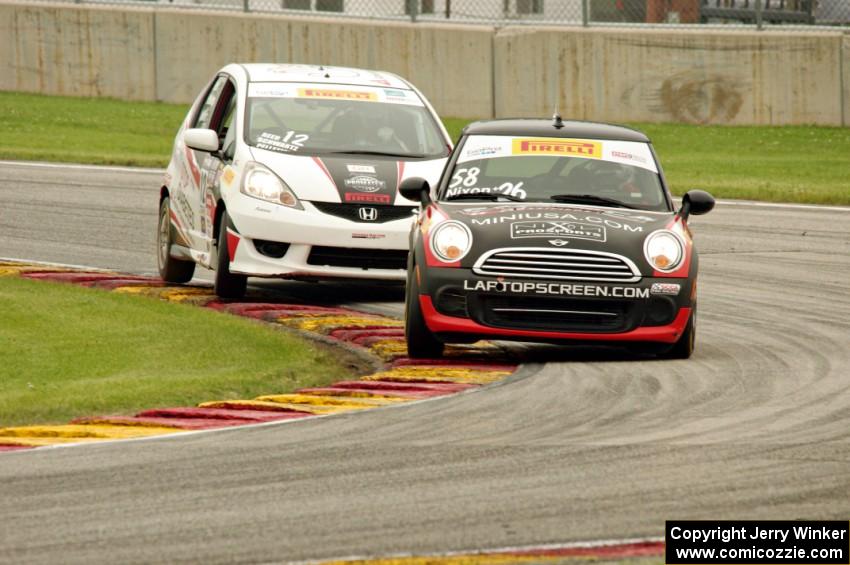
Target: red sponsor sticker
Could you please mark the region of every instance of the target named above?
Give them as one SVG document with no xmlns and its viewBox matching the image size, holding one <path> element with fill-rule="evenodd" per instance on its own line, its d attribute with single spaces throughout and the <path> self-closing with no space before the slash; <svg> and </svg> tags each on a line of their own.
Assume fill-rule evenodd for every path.
<svg viewBox="0 0 850 565">
<path fill-rule="evenodd" d="M 390 195 L 385 194 L 363 193 L 345 193 L 345 201 L 348 202 L 376 203 L 381 204 L 388 204 L 392 201 Z"/>
</svg>

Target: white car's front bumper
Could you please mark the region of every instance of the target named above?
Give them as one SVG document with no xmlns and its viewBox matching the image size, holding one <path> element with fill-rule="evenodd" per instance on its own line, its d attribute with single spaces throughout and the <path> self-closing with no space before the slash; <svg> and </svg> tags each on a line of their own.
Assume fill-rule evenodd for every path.
<svg viewBox="0 0 850 565">
<path fill-rule="evenodd" d="M 405 280 L 406 268 L 380 268 L 373 266 L 389 261 L 401 267 L 400 257 L 408 250 L 410 229 L 414 216 L 383 223 L 357 222 L 321 212 L 309 202 L 301 202 L 305 210 L 297 210 L 263 202 L 252 198 L 240 196 L 228 203 L 227 211 L 237 233 L 230 232 L 232 256 L 230 267 L 231 272 L 260 277 L 327 277 L 396 280 Z M 362 265 L 327 264 L 318 253 L 312 253 L 314 247 L 335 248 L 333 255 L 344 255 L 346 250 L 352 251 L 343 263 L 357 263 L 357 257 L 363 257 Z M 261 253 L 255 240 L 288 244 L 288 248 L 282 257 L 277 258 Z"/>
</svg>

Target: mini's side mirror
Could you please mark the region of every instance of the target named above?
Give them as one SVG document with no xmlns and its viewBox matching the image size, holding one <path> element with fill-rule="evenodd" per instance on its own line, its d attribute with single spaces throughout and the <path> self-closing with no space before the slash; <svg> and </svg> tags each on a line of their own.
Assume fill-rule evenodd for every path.
<svg viewBox="0 0 850 565">
<path fill-rule="evenodd" d="M 691 215 L 699 215 L 706 214 L 714 208 L 715 204 L 715 200 L 712 195 L 707 192 L 700 190 L 690 190 L 682 197 L 682 205 L 678 213 L 685 221 Z"/>
<path fill-rule="evenodd" d="M 183 136 L 183 140 L 186 145 L 192 149 L 208 152 L 213 152 L 219 150 L 219 140 L 218 135 L 214 130 L 199 128 L 192 128 L 184 131 Z"/>
<path fill-rule="evenodd" d="M 430 193 L 430 186 L 427 180 L 420 177 L 411 177 L 402 181 L 399 187 L 399 192 L 404 198 L 427 205 L 431 202 Z"/>
</svg>

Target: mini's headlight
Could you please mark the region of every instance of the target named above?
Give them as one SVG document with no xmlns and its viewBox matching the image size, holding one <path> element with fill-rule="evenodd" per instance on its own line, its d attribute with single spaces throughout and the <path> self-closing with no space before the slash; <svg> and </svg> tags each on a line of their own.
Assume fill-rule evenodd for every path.
<svg viewBox="0 0 850 565">
<path fill-rule="evenodd" d="M 431 246 L 432 250 L 438 259 L 444 262 L 456 262 L 463 258 L 470 250 L 472 243 L 472 235 L 468 228 L 462 223 L 454 221 L 447 221 L 438 225 L 431 234 Z"/>
<path fill-rule="evenodd" d="M 294 193 L 281 179 L 270 170 L 261 164 L 253 162 L 248 164 L 239 189 L 242 193 L 255 198 L 293 208 L 303 209 Z"/>
<path fill-rule="evenodd" d="M 650 265 L 655 269 L 662 272 L 670 272 L 679 267 L 684 256 L 684 246 L 680 238 L 674 233 L 668 230 L 659 230 L 650 234 L 646 239 L 644 245 L 645 256 Z"/>
</svg>

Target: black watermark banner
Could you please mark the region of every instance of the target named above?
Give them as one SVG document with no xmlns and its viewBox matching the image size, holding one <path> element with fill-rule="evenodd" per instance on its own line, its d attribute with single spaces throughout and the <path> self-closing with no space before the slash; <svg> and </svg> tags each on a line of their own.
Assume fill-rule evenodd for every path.
<svg viewBox="0 0 850 565">
<path fill-rule="evenodd" d="M 850 564 L 850 522 L 844 521 L 667 521 L 665 529 L 666 563 L 672 565 L 732 564 L 739 565 L 760 564 L 788 564 L 829 565 Z"/>
</svg>

